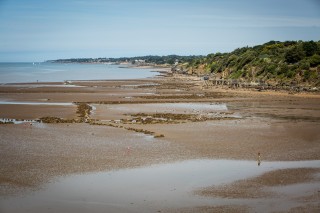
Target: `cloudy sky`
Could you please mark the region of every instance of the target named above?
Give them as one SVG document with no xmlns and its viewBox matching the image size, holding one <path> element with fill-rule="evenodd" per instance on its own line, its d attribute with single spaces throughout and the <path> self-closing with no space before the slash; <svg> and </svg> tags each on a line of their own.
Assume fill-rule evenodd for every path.
<svg viewBox="0 0 320 213">
<path fill-rule="evenodd" d="M 110 57 L 177 54 L 182 55 L 205 55 L 209 53 L 233 51 L 236 47 L 251 46 L 264 43 L 271 40 L 320 40 L 320 0 L 180 0 L 51 0 L 0 0 L 0 62 L 25 61 L 30 62 L 61 58 L 100 57 Z"/>
</svg>

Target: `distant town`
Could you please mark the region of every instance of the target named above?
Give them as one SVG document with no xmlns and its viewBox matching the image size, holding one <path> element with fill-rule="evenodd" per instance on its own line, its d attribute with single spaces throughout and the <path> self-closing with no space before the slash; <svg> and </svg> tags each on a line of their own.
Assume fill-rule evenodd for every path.
<svg viewBox="0 0 320 213">
<path fill-rule="evenodd" d="M 196 56 L 185 56 L 173 55 L 170 55 L 166 56 L 143 56 L 131 57 L 109 58 L 78 58 L 64 59 L 50 60 L 46 62 L 63 63 L 110 63 L 114 64 L 129 63 L 139 65 L 155 65 L 164 64 L 173 65 L 178 62 L 182 63 L 189 62 L 189 63 L 196 59 L 204 58 L 206 56 L 200 56 L 202 55 Z"/>
</svg>

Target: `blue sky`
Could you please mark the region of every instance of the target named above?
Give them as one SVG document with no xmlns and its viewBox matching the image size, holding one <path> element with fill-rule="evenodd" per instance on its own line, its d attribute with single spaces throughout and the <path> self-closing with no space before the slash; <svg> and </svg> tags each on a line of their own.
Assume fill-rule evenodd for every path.
<svg viewBox="0 0 320 213">
<path fill-rule="evenodd" d="M 60 58 L 101 57 L 110 57 L 177 54 L 182 55 L 204 55 L 217 52 L 228 52 L 240 47 L 261 44 L 271 40 L 320 40 L 320 0 L 164 0 L 65 0 L 0 0 L 0 61 L 41 61 Z"/>
</svg>

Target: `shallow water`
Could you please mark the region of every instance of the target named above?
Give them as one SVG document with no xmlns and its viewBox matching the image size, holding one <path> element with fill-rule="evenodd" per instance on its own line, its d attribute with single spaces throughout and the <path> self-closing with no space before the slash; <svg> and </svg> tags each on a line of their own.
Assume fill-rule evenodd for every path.
<svg viewBox="0 0 320 213">
<path fill-rule="evenodd" d="M 14 119 L 0 118 L 0 122 L 6 123 L 21 124 L 25 123 L 32 124 L 38 123 L 40 121 L 35 120 L 31 120 L 33 119 L 29 120 L 28 119 L 26 120 L 20 120 Z"/>
<path fill-rule="evenodd" d="M 68 87 L 77 88 L 82 88 L 87 86 L 74 85 L 72 84 L 39 84 L 29 83 L 26 83 L 22 84 L 2 84 L 6 86 L 4 87 L 11 87 L 28 88 L 34 88 L 51 87 L 63 87 L 70 88 Z"/>
<path fill-rule="evenodd" d="M 150 112 L 154 113 L 158 112 L 167 113 L 203 113 L 210 112 L 223 111 L 227 111 L 228 109 L 226 104 L 222 103 L 158 103 L 154 103 L 152 104 L 138 104 L 140 105 L 134 104 L 113 105 L 109 105 L 107 109 L 114 109 L 117 111 L 124 113 L 129 113 Z"/>
<path fill-rule="evenodd" d="M 131 79 L 144 78 L 151 77 L 157 74 L 150 69 L 128 68 L 122 69 L 118 65 L 96 64 L 87 64 L 67 63 L 63 64 L 57 63 L 0 63 L 0 83 L 10 83 L 33 82 L 62 82 L 68 80 L 98 80 Z"/>
<path fill-rule="evenodd" d="M 53 102 L 28 102 L 12 101 L 0 101 L 0 105 L 42 105 L 59 106 L 70 106 L 75 104 L 71 103 L 69 103 L 65 102 L 67 103 L 59 102 L 61 103 Z"/>
<path fill-rule="evenodd" d="M 265 205 L 261 200 L 249 200 L 245 201 L 240 199 L 207 198 L 199 196 L 195 196 L 192 192 L 197 189 L 204 187 L 223 184 L 263 174 L 265 172 L 278 169 L 307 167 L 316 168 L 320 168 L 320 161 L 275 162 L 263 162 L 259 167 L 255 161 L 215 160 L 191 160 L 175 163 L 158 165 L 142 168 L 128 169 L 106 172 L 92 173 L 59 178 L 44 186 L 42 190 L 23 196 L 6 199 L 0 199 L 0 204 L 2 212 L 23 212 L 27 211 L 34 212 L 155 212 L 169 208 L 181 208 L 207 205 L 242 204 L 245 202 L 250 205 L 256 205 L 262 207 Z M 278 202 L 281 208 L 281 201 L 272 200 L 269 202 Z"/>
<path fill-rule="evenodd" d="M 216 110 L 220 111 L 228 110 L 227 105 L 223 103 L 165 103 L 158 106 L 162 107 L 161 106 L 165 108 L 185 109 L 189 109 L 203 111 Z"/>
</svg>

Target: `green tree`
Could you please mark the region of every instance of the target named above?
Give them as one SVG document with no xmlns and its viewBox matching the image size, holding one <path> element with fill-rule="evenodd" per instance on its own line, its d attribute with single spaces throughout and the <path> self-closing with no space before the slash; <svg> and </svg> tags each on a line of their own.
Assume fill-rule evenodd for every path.
<svg viewBox="0 0 320 213">
<path fill-rule="evenodd" d="M 289 46 L 295 45 L 297 42 L 295 41 L 287 41 L 283 42 L 284 46 L 288 47 Z"/>
<path fill-rule="evenodd" d="M 306 56 L 310 56 L 314 55 L 317 51 L 318 50 L 318 46 L 316 42 L 312 41 L 308 41 L 310 42 L 304 42 L 302 45 L 302 47 L 305 52 Z"/>
<path fill-rule="evenodd" d="M 303 60 L 299 62 L 299 68 L 303 70 L 309 70 L 310 67 L 310 63 L 308 61 L 304 60 Z"/>
<path fill-rule="evenodd" d="M 268 64 L 265 68 L 265 72 L 273 74 L 276 74 L 276 70 L 277 66 L 274 64 Z"/>
<path fill-rule="evenodd" d="M 303 49 L 297 46 L 294 47 L 288 50 L 285 54 L 285 60 L 289 63 L 294 63 L 298 62 L 305 57 L 305 53 L 304 53 Z"/>
<path fill-rule="evenodd" d="M 255 51 L 251 50 L 246 51 L 244 54 L 242 54 L 240 62 L 236 65 L 238 66 L 237 68 L 238 70 L 243 68 L 245 65 L 249 63 L 256 58 L 257 55 Z"/>
<path fill-rule="evenodd" d="M 278 75 L 280 75 L 286 73 L 290 71 L 288 65 L 284 64 L 281 64 L 280 66 L 276 68 L 277 74 Z"/>
<path fill-rule="evenodd" d="M 312 56 L 312 58 L 311 56 L 309 60 L 310 64 L 311 67 L 315 67 L 320 64 L 320 56 L 316 54 Z"/>
<path fill-rule="evenodd" d="M 311 75 L 311 74 L 310 70 L 306 70 L 304 73 L 304 77 L 305 79 L 309 79 Z"/>
</svg>

